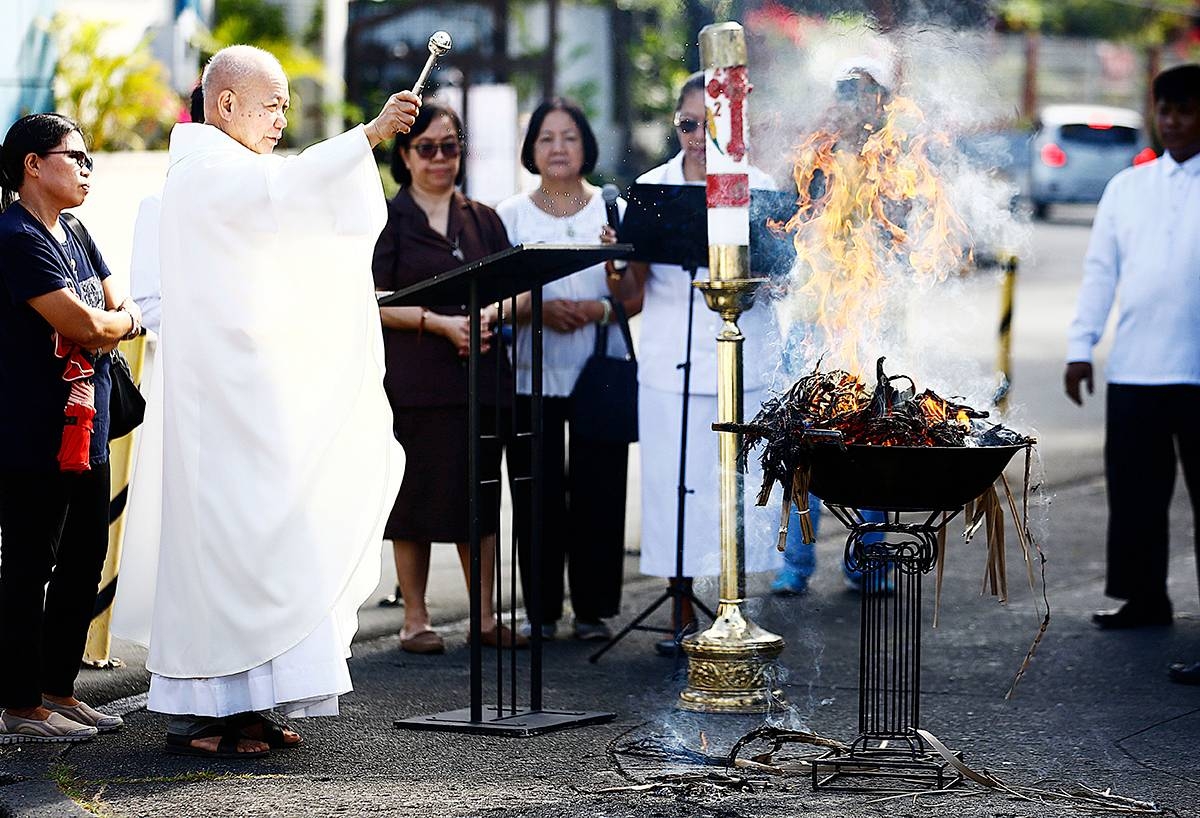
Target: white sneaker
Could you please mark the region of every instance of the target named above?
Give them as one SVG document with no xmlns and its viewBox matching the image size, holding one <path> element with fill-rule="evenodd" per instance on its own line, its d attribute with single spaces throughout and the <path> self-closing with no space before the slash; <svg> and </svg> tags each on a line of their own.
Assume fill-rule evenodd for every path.
<svg viewBox="0 0 1200 818">
<path fill-rule="evenodd" d="M 553 622 L 543 623 L 540 627 L 542 641 L 546 641 L 555 639 L 557 628 L 557 621 Z M 519 628 L 519 632 L 523 637 L 532 638 L 532 626 L 530 622 L 526 620 Z"/>
<path fill-rule="evenodd" d="M 82 702 L 74 706 L 62 705 L 43 698 L 42 706 L 54 713 L 58 713 L 80 724 L 93 727 L 100 733 L 108 733 L 117 731 L 124 725 L 123 719 L 119 716 L 105 714 Z"/>
<path fill-rule="evenodd" d="M 45 720 L 22 718 L 6 711 L 0 714 L 0 744 L 77 742 L 85 741 L 95 737 L 98 731 L 95 727 L 81 724 L 53 710 Z"/>
</svg>

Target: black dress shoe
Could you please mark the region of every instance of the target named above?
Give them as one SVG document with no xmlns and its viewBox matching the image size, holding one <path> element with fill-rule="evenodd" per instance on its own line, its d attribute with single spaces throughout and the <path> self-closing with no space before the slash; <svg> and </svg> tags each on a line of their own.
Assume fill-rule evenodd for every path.
<svg viewBox="0 0 1200 818">
<path fill-rule="evenodd" d="M 1175 663 L 1171 665 L 1168 670 L 1168 675 L 1171 681 L 1181 684 L 1192 685 L 1200 685 L 1200 661 L 1189 665 L 1182 663 Z"/>
<path fill-rule="evenodd" d="M 1092 623 L 1101 630 L 1113 630 L 1155 626 L 1167 626 L 1172 624 L 1173 620 L 1172 606 L 1169 600 L 1163 600 L 1152 602 L 1129 600 L 1118 609 L 1111 611 L 1104 611 L 1093 614 Z"/>
</svg>

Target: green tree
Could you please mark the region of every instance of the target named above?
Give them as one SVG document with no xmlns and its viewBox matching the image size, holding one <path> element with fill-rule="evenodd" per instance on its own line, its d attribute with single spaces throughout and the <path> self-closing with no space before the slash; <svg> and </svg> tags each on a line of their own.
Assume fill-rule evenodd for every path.
<svg viewBox="0 0 1200 818">
<path fill-rule="evenodd" d="M 235 44 L 253 45 L 271 53 L 278 59 L 289 79 L 291 110 L 288 119 L 298 123 L 304 113 L 302 95 L 296 84 L 303 89 L 305 82 L 320 85 L 324 80 L 324 63 L 315 53 L 304 46 L 289 32 L 282 7 L 273 5 L 263 0 L 217 0 L 214 11 L 214 29 L 198 39 L 197 45 L 205 62 L 220 49 Z M 284 145 L 292 145 L 298 133 L 296 127 L 290 127 L 284 134 Z"/>
<path fill-rule="evenodd" d="M 1128 42 L 1144 45 L 1161 45 L 1175 38 L 1186 29 L 1196 8 L 1187 0 L 1158 0 L 1154 2 L 1131 2 L 1119 0 L 1003 0 L 998 7 L 998 17 L 1002 26 L 1012 31 L 1037 31 L 1044 33 Z"/>
<path fill-rule="evenodd" d="M 129 52 L 113 52 L 104 42 L 117 24 L 109 21 L 81 20 L 58 14 L 50 22 L 49 29 L 59 55 L 54 84 L 56 109 L 78 122 L 95 150 L 137 150 L 163 147 L 170 127 L 177 119 L 181 103 L 167 83 L 166 70 L 150 53 L 148 36 Z"/>
<path fill-rule="evenodd" d="M 259 0 L 222 0 L 217 6 L 215 26 L 210 33 L 201 37 L 199 44 L 205 61 L 220 49 L 235 44 L 253 45 L 270 52 L 278 58 L 291 82 L 304 78 L 319 81 L 323 78 L 324 64 L 316 54 L 294 40 L 287 30 L 282 10 Z"/>
</svg>

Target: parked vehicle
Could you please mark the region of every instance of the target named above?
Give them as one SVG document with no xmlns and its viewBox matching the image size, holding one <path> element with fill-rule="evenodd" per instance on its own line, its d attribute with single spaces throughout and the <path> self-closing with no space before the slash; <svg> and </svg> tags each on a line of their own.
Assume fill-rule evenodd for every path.
<svg viewBox="0 0 1200 818">
<path fill-rule="evenodd" d="M 1155 159 L 1140 113 L 1132 110 L 1098 105 L 1055 105 L 1045 107 L 1040 114 L 1030 152 L 1029 195 L 1035 218 L 1044 219 L 1051 205 L 1059 203 L 1097 203 L 1108 181 L 1121 169 Z"/>
</svg>

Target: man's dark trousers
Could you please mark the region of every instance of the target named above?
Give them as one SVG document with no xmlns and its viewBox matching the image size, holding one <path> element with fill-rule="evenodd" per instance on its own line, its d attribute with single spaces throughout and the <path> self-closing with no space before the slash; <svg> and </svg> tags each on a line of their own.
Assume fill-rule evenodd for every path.
<svg viewBox="0 0 1200 818">
<path fill-rule="evenodd" d="M 1106 595 L 1120 599 L 1154 602 L 1167 599 L 1169 526 L 1168 515 L 1178 466 L 1181 462 L 1191 502 L 1198 577 L 1200 573 L 1200 492 L 1200 385 L 1145 385 L 1107 384 L 1105 464 L 1109 511 Z"/>
</svg>

